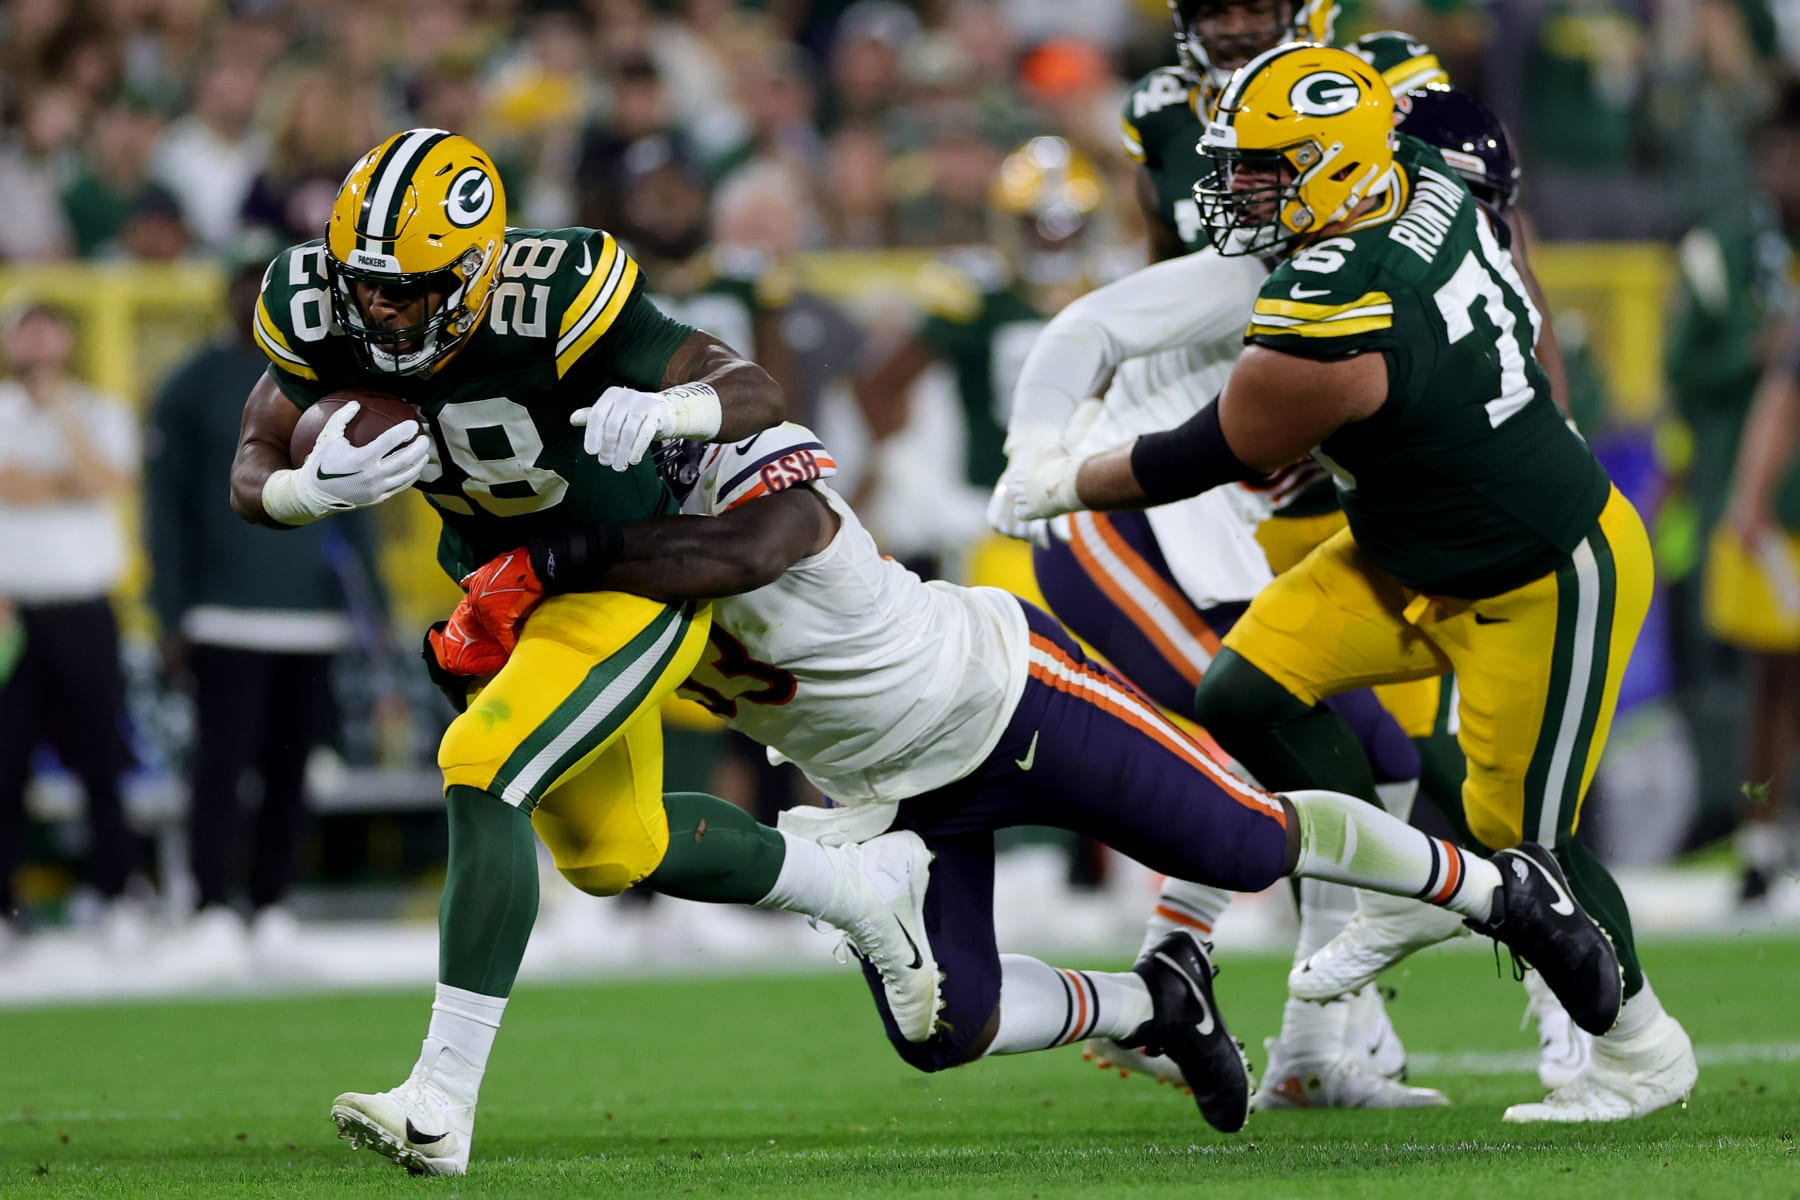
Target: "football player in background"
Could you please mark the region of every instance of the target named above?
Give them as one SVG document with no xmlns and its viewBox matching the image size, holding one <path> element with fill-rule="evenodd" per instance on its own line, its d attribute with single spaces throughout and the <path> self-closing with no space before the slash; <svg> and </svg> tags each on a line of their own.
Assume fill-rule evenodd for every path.
<svg viewBox="0 0 1800 1200">
<path fill-rule="evenodd" d="M 909 337 L 866 372 L 857 387 L 858 398 L 872 436 L 878 444 L 907 425 L 909 391 L 930 366 L 942 362 L 952 369 L 962 410 L 965 444 L 964 479 L 984 492 L 995 484 L 1005 465 L 1003 444 L 1014 379 L 1046 317 L 1093 285 L 1096 273 L 1092 228 L 1105 201 L 1104 179 L 1089 158 L 1064 138 L 1041 135 L 1023 144 L 1003 160 L 991 189 L 992 246 L 960 249 L 926 266 L 921 282 L 927 314 Z"/>
<path fill-rule="evenodd" d="M 646 456 L 657 439 L 742 439 L 780 420 L 782 394 L 767 374 L 716 337 L 665 317 L 646 299 L 638 266 L 605 231 L 508 229 L 500 179 L 489 157 L 467 139 L 438 129 L 409 129 L 390 138 L 356 163 L 337 197 L 325 238 L 285 249 L 267 269 L 253 330 L 271 365 L 246 402 L 230 497 L 239 516 L 280 530 L 381 502 L 416 485 L 443 519 L 439 563 L 458 580 L 500 551 L 555 531 L 671 513 L 676 503 Z M 919 904 L 928 858 L 917 838 L 833 850 L 785 837 L 746 871 L 725 839 L 669 838 L 670 819 L 700 826 L 724 801 L 663 795 L 659 703 L 697 664 L 711 619 L 705 604 L 664 604 L 614 592 L 574 591 L 538 608 L 508 662 L 481 662 L 479 640 L 456 622 L 430 632 L 427 665 L 457 680 L 467 704 L 439 745 L 449 825 L 449 861 L 440 912 L 440 973 L 428 1035 L 410 1078 L 388 1093 L 340 1095 L 331 1110 L 341 1132 L 418 1172 L 466 1172 L 478 1086 L 538 908 L 535 830 L 566 879 L 589 894 L 612 895 L 642 881 L 689 896 L 786 906 L 795 894 L 849 928 L 858 950 L 929 1001 L 937 975 L 892 911 Z M 304 408 L 350 387 L 399 394 L 421 414 L 357 446 L 345 436 L 354 405 L 333 412 L 303 463 L 290 465 L 290 443 Z M 879 897 L 865 877 L 865 862 L 884 884 Z"/>
<path fill-rule="evenodd" d="M 1055 826 L 1100 840 L 1160 871 L 1252 891 L 1293 873 L 1424 897 L 1539 960 L 1586 1022 L 1603 1029 L 1614 1017 L 1620 989 L 1615 955 L 1596 924 L 1561 901 L 1555 860 L 1535 846 L 1486 859 L 1465 854 L 1352 797 L 1319 791 L 1276 796 L 1230 775 L 1128 683 L 1092 661 L 1042 609 L 998 589 L 925 582 L 881 553 L 850 507 L 827 486 L 836 462 L 809 430 L 789 422 L 733 446 L 707 447 L 683 514 L 582 534 L 506 554 L 477 573 L 463 606 L 527 611 L 539 596 L 569 585 L 623 590 L 667 601 L 714 599 L 711 644 L 682 690 L 803 771 L 838 807 L 792 809 L 781 816 L 783 830 L 849 843 L 915 831 L 935 854 L 924 906 L 925 932 L 944 971 L 944 1015 L 928 1040 L 913 1039 L 877 973 L 864 966 L 892 1044 L 910 1065 L 932 1072 L 991 1055 L 1037 1051 L 1099 1036 L 1173 1058 L 1207 1121 L 1225 1132 L 1242 1128 L 1251 1101 L 1247 1066 L 1216 1008 L 1207 944 L 1190 929 L 1174 929 L 1146 948 L 1131 972 L 1076 971 L 997 950 L 993 926 L 995 830 L 1025 824 Z M 774 835 L 742 817 L 707 834 L 742 834 L 747 857 Z M 553 561 L 562 579 L 547 585 L 542 574 Z"/>
<path fill-rule="evenodd" d="M 1626 904 L 1602 863 L 1572 835 L 1608 730 L 1625 665 L 1648 604 L 1653 570 L 1643 525 L 1579 437 L 1566 427 L 1533 351 L 1539 319 L 1492 219 L 1433 148 L 1393 131 L 1394 98 L 1376 71 L 1346 51 L 1295 43 L 1266 52 L 1233 77 L 1203 143 L 1218 165 L 1196 194 L 1221 250 L 1281 256 L 1255 303 L 1245 349 L 1219 399 L 1180 427 L 1083 460 L 1052 447 L 1024 472 L 1019 518 L 1166 502 L 1283 467 L 1310 450 L 1338 479 L 1349 524 L 1258 596 L 1228 637 L 1196 696 L 1196 716 L 1240 762 L 1271 787 L 1331 785 L 1373 801 L 1373 784 L 1340 723 L 1316 706 L 1323 696 L 1355 686 L 1457 673 L 1461 744 L 1469 764 L 1463 807 L 1472 835 L 1494 848 L 1531 838 L 1554 845 L 1574 895 L 1605 927 L 1621 953 L 1624 1001 L 1616 1027 L 1595 1041 L 1588 1066 L 1543 1102 L 1509 1107 L 1507 1120 L 1576 1122 L 1633 1118 L 1685 1099 L 1698 1073 L 1683 1027 L 1663 1010 L 1637 962 Z M 1314 998 L 1301 964 L 1289 977 L 1292 991 Z"/>
</svg>

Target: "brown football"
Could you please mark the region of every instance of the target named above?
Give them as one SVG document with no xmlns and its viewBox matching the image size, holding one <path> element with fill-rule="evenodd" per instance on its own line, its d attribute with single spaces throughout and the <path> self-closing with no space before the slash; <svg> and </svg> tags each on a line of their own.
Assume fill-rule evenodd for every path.
<svg viewBox="0 0 1800 1200">
<path fill-rule="evenodd" d="M 359 411 L 352 417 L 345 433 L 350 444 L 364 446 L 392 426 L 408 421 L 423 421 L 421 413 L 411 404 L 392 394 L 363 389 L 347 389 L 332 394 L 314 403 L 301 416 L 290 438 L 290 460 L 295 467 L 303 463 L 329 419 L 344 404 L 355 401 L 360 403 Z"/>
</svg>

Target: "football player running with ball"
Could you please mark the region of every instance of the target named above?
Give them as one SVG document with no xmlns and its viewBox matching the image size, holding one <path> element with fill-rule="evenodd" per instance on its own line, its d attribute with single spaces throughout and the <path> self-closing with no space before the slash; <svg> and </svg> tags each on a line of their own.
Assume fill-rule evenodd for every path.
<svg viewBox="0 0 1800 1200">
<path fill-rule="evenodd" d="M 1266 51 L 1235 75 L 1202 142 L 1219 167 L 1195 191 L 1221 251 L 1278 255 L 1284 260 L 1260 290 L 1241 355 L 1219 399 L 1181 426 L 1084 459 L 1048 447 L 1023 473 L 1019 518 L 1162 503 L 1271 472 L 1310 452 L 1336 476 L 1349 524 L 1259 595 L 1228 636 L 1196 696 L 1196 717 L 1259 779 L 1273 788 L 1367 784 L 1343 778 L 1343 727 L 1315 708 L 1322 697 L 1348 688 L 1455 673 L 1461 687 L 1459 740 L 1469 763 L 1463 806 L 1472 835 L 1496 849 L 1531 840 L 1553 846 L 1569 882 L 1537 851 L 1511 856 L 1506 870 L 1539 875 L 1558 889 L 1557 908 L 1592 911 L 1620 951 L 1625 999 L 1617 1025 L 1595 1041 L 1589 1066 L 1542 1102 L 1508 1108 L 1509 1121 L 1631 1119 L 1686 1098 L 1698 1074 L 1691 1043 L 1645 981 L 1618 886 L 1573 835 L 1581 802 L 1605 742 L 1627 658 L 1648 606 L 1653 569 L 1643 524 L 1557 410 L 1533 348 L 1540 319 L 1490 217 L 1435 150 L 1393 130 L 1395 101 L 1386 83 L 1358 56 L 1302 42 Z"/>
<path fill-rule="evenodd" d="M 392 136 L 356 163 L 335 200 L 325 238 L 282 251 L 265 275 L 253 328 L 272 366 L 248 398 L 230 484 L 233 507 L 245 519 L 284 529 L 420 488 L 443 520 L 439 562 L 457 580 L 502 550 L 556 531 L 672 513 L 676 501 L 646 455 L 655 439 L 740 440 L 779 422 L 783 400 L 771 377 L 715 337 L 664 317 L 645 297 L 637 266 L 609 234 L 595 229 L 510 230 L 494 163 L 468 139 L 437 129 L 411 129 Z M 711 623 L 708 606 L 583 590 L 555 597 L 520 627 L 510 662 L 482 661 L 480 641 L 457 623 L 431 631 L 427 665 L 458 684 L 467 709 L 449 727 L 439 748 L 449 826 L 449 864 L 440 910 L 440 972 L 428 1035 L 411 1077 L 390 1092 L 340 1095 L 331 1112 L 341 1131 L 416 1171 L 456 1175 L 466 1171 L 479 1083 L 538 908 L 535 830 L 564 876 L 587 893 L 611 896 L 637 883 L 727 901 L 783 905 L 769 895 L 789 841 L 778 839 L 765 875 L 740 872 L 730 839 L 669 839 L 669 820 L 703 826 L 717 799 L 663 796 L 659 703 L 697 664 Z M 871 855 L 801 846 L 824 890 L 806 909 L 848 929 L 859 952 L 929 998 L 936 977 L 906 940 L 894 908 L 915 911 L 928 861 L 923 845 L 897 838 Z M 330 415 L 304 462 L 290 464 L 290 442 L 304 408 L 350 388 L 396 393 L 421 413 L 358 446 L 345 437 L 356 403 Z"/>
</svg>

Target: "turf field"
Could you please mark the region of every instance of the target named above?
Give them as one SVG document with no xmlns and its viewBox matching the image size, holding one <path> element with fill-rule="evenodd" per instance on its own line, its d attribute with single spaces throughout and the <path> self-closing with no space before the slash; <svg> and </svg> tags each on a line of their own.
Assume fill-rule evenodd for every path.
<svg viewBox="0 0 1800 1200">
<path fill-rule="evenodd" d="M 1742 938 L 1655 945 L 1648 956 L 1659 991 L 1702 1047 L 1701 1087 L 1691 1107 L 1626 1125 L 1563 1129 L 1503 1125 L 1504 1105 L 1537 1096 L 1528 1036 L 1518 1031 L 1524 993 L 1477 952 L 1427 953 L 1397 977 L 1393 1013 L 1415 1059 L 1414 1077 L 1450 1091 L 1454 1108 L 1400 1113 L 1260 1113 L 1237 1138 L 1205 1129 L 1186 1097 L 1141 1079 L 1099 1074 L 1071 1048 L 924 1077 L 901 1065 L 883 1041 L 858 978 L 844 974 L 524 988 L 516 995 L 486 1083 L 470 1178 L 423 1181 L 335 1140 L 325 1109 L 337 1090 L 392 1086 L 410 1064 L 426 1019 L 427 995 L 389 993 L 0 1012 L 0 1197 L 652 1196 L 1020 1196 L 1391 1197 L 1797 1197 L 1800 1188 L 1800 941 Z M 1259 1063 L 1282 996 L 1282 962 L 1230 960 L 1219 982 L 1222 1008 Z"/>
</svg>

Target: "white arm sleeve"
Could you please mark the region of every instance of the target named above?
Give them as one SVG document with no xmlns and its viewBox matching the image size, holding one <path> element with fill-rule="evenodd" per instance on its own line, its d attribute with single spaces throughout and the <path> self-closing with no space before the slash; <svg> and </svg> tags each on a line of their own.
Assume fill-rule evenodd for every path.
<svg viewBox="0 0 1800 1200">
<path fill-rule="evenodd" d="M 1016 434 L 1029 429 L 1062 428 L 1079 403 L 1091 395 L 1106 373 L 1126 360 L 1226 336 L 1245 324 L 1267 271 L 1255 258 L 1224 258 L 1209 249 L 1151 265 L 1077 299 L 1055 316 L 1039 334 L 1024 362 L 1014 393 L 1007 450 L 1012 453 Z"/>
</svg>

